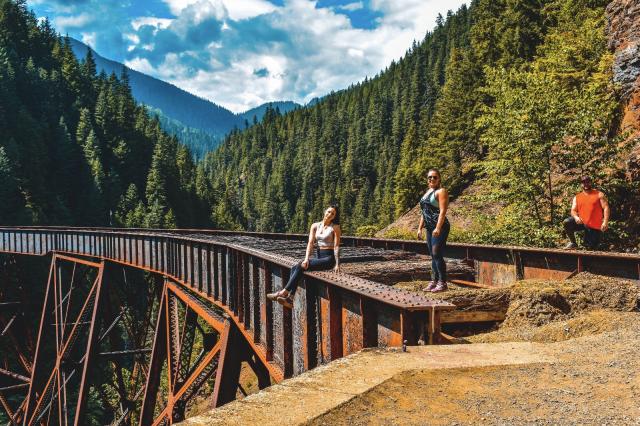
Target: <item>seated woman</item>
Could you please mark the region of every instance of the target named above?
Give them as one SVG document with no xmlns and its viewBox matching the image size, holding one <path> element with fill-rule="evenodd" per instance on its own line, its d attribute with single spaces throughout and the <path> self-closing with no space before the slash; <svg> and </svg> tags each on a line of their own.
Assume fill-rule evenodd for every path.
<svg viewBox="0 0 640 426">
<path fill-rule="evenodd" d="M 299 282 L 302 277 L 302 270 L 324 270 L 332 268 L 335 272 L 339 272 L 339 251 L 341 232 L 339 224 L 339 216 L 337 207 L 333 205 L 325 210 L 324 216 L 321 222 L 313 223 L 310 230 L 308 242 L 306 250 L 306 255 L 303 261 L 295 265 L 291 270 L 289 281 L 283 289 L 278 292 L 266 294 L 269 300 L 276 301 L 286 307 L 293 308 L 293 298 Z M 316 242 L 317 244 L 316 258 L 309 258 Z"/>
</svg>

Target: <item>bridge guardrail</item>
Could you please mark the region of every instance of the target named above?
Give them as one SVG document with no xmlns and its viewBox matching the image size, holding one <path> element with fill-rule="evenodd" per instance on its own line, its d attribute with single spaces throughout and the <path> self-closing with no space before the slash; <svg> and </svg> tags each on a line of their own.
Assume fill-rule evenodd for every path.
<svg viewBox="0 0 640 426">
<path fill-rule="evenodd" d="M 514 246 L 499 246 L 457 243 L 447 243 L 447 258 L 463 260 L 475 268 L 475 278 L 478 283 L 493 286 L 501 286 L 519 279 L 537 278 L 550 279 L 564 279 L 576 273 L 586 271 L 618 278 L 640 280 L 640 255 L 634 254 L 594 251 L 568 250 Z M 232 236 L 236 235 L 285 240 L 306 241 L 307 234 L 287 234 L 255 232 L 196 229 L 165 230 L 155 229 L 99 228 L 81 228 L 87 230 L 111 232 L 150 233 L 160 232 L 175 235 L 202 234 L 207 235 Z M 342 241 L 345 246 L 364 246 L 392 250 L 400 250 L 427 255 L 426 244 L 422 241 L 343 236 Z M 33 229 L 68 230 L 73 228 L 57 227 L 18 227 L 10 229 Z"/>
</svg>

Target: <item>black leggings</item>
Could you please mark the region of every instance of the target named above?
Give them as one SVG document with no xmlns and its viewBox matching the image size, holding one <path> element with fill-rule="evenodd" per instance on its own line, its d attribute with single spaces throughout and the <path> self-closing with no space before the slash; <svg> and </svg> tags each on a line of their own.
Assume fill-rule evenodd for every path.
<svg viewBox="0 0 640 426">
<path fill-rule="evenodd" d="M 426 237 L 428 252 L 432 259 L 432 281 L 439 281 L 446 282 L 447 277 L 446 264 L 444 260 L 444 252 L 446 248 L 446 243 L 450 229 L 450 224 L 446 221 L 442 227 L 439 237 L 433 237 L 433 230 L 427 229 Z"/>
<path fill-rule="evenodd" d="M 316 253 L 316 258 L 309 259 L 309 262 L 307 270 L 322 270 L 331 269 L 335 264 L 334 249 L 318 249 Z M 298 287 L 300 279 L 304 270 L 300 262 L 292 268 L 289 280 L 285 287 L 289 294 L 293 295 Z"/>
</svg>

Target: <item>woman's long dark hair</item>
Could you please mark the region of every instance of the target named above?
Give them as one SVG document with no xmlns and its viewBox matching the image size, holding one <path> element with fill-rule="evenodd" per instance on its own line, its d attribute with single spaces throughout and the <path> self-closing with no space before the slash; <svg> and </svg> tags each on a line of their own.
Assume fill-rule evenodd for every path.
<svg viewBox="0 0 640 426">
<path fill-rule="evenodd" d="M 339 209 L 337 205 L 336 204 L 332 204 L 328 207 L 330 208 L 334 208 L 335 212 L 335 215 L 332 221 L 333 224 L 340 225 L 340 218 Z"/>
</svg>

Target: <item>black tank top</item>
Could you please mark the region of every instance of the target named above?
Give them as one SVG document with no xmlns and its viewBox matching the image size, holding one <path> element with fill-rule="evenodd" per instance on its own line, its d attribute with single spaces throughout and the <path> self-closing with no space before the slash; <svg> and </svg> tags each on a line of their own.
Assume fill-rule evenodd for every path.
<svg viewBox="0 0 640 426">
<path fill-rule="evenodd" d="M 421 211 L 423 216 L 426 228 L 431 231 L 435 229 L 437 225 L 440 212 L 439 205 L 435 197 L 435 190 L 425 193 L 419 202 Z M 444 224 L 448 224 L 448 219 L 445 218 Z"/>
</svg>

